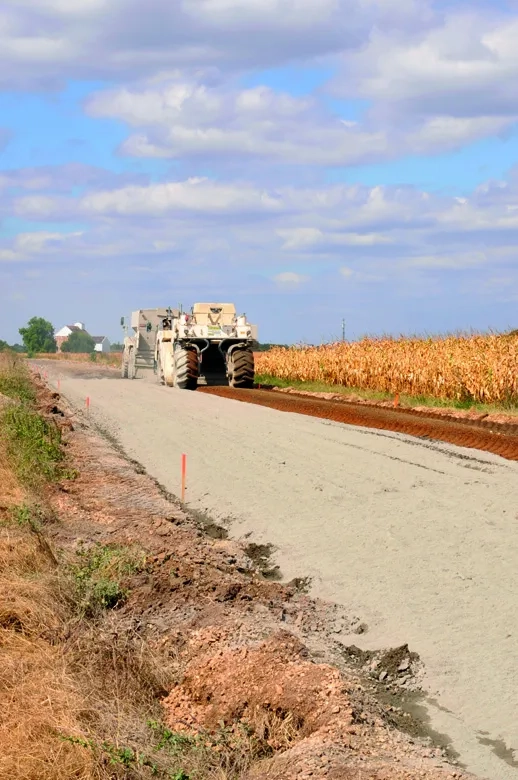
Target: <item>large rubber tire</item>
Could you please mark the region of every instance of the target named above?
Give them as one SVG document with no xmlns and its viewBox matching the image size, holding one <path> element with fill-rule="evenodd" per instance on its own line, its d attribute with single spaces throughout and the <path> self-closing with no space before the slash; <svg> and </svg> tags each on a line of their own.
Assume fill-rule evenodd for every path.
<svg viewBox="0 0 518 780">
<path fill-rule="evenodd" d="M 158 359 L 163 383 L 169 387 L 175 387 L 175 377 L 176 373 L 175 366 L 175 360 L 173 352 L 173 345 L 169 342 L 161 342 L 159 350 L 159 355 Z"/>
<path fill-rule="evenodd" d="M 237 388 L 253 388 L 255 375 L 254 356 L 252 352 L 248 349 L 235 349 L 231 354 L 229 361 L 229 386 Z"/>
<path fill-rule="evenodd" d="M 128 369 L 128 379 L 135 379 L 136 375 L 136 354 L 134 348 L 129 348 Z"/>
<path fill-rule="evenodd" d="M 157 380 L 160 385 L 165 385 L 165 381 L 164 374 L 160 358 L 160 356 L 158 356 L 156 364 L 156 370 Z"/>
<path fill-rule="evenodd" d="M 199 359 L 197 351 L 193 349 L 177 349 L 174 354 L 175 358 L 175 386 L 180 389 L 196 390 L 199 376 Z"/>
<path fill-rule="evenodd" d="M 126 379 L 128 378 L 128 362 L 126 350 L 123 353 L 122 361 L 121 366 L 121 378 Z"/>
</svg>

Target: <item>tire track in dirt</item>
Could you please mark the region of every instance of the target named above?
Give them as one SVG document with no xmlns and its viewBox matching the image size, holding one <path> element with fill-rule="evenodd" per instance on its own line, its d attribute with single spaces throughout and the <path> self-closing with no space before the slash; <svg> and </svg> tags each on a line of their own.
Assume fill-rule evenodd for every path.
<svg viewBox="0 0 518 780">
<path fill-rule="evenodd" d="M 414 410 L 390 409 L 382 407 L 339 402 L 278 393 L 266 390 L 242 390 L 226 387 L 202 387 L 197 391 L 239 401 L 263 406 L 281 411 L 306 415 L 352 425 L 407 434 L 418 438 L 441 441 L 463 447 L 485 451 L 513 461 L 518 461 L 518 425 L 506 423 L 490 423 L 480 420 L 458 419 L 454 420 L 427 416 L 424 412 Z"/>
</svg>

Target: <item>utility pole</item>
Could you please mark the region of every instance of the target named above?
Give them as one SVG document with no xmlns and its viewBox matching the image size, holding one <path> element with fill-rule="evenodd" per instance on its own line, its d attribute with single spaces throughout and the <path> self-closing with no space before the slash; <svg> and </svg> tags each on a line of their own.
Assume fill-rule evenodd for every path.
<svg viewBox="0 0 518 780">
<path fill-rule="evenodd" d="M 345 319 L 342 319 L 342 340 L 344 343 L 345 339 Z"/>
</svg>

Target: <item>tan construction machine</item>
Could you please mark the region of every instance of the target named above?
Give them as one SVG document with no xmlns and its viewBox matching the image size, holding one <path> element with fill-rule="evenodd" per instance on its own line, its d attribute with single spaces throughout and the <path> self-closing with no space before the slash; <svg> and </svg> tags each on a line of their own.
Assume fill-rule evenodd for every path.
<svg viewBox="0 0 518 780">
<path fill-rule="evenodd" d="M 135 379 L 139 370 L 155 370 L 155 347 L 157 331 L 168 311 L 167 308 L 161 309 L 145 309 L 132 312 L 131 321 L 132 335 L 128 335 L 128 327 L 123 316 L 121 320 L 121 325 L 124 329 L 125 334 L 121 367 L 121 378 Z"/>
<path fill-rule="evenodd" d="M 124 378 L 135 378 L 139 369 L 153 368 L 160 383 L 183 389 L 195 390 L 199 385 L 229 385 L 233 387 L 253 388 L 255 375 L 253 350 L 257 342 L 257 328 L 249 323 L 245 315 L 237 315 L 235 305 L 228 303 L 196 303 L 188 314 L 179 309 L 156 309 L 133 312 L 131 320 L 134 335 L 125 337 L 121 372 Z"/>
</svg>

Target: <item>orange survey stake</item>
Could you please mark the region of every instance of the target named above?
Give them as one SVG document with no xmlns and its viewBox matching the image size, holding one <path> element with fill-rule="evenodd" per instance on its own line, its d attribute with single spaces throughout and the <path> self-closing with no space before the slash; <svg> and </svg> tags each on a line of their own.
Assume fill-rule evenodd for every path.
<svg viewBox="0 0 518 780">
<path fill-rule="evenodd" d="M 183 503 L 185 501 L 186 479 L 186 454 L 182 454 L 181 459 L 181 499 Z"/>
</svg>

